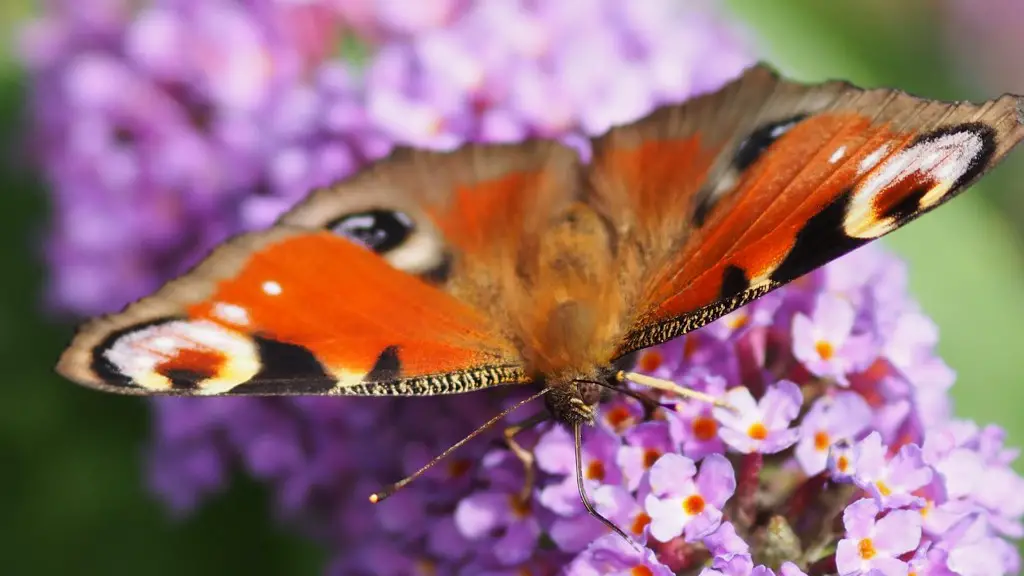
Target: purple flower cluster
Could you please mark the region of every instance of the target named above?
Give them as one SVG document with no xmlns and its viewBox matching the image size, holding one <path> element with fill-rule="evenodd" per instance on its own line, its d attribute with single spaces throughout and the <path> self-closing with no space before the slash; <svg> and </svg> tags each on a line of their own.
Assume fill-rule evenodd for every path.
<svg viewBox="0 0 1024 576">
<path fill-rule="evenodd" d="M 621 395 L 602 405 L 598 423 L 584 432 L 582 469 L 586 488 L 598 511 L 644 546 L 635 548 L 588 515 L 576 491 L 572 436 L 562 426 L 547 422 L 517 438 L 534 456 L 539 479 L 528 501 L 519 499 L 525 469 L 494 431 L 375 508 L 364 499 L 382 485 L 411 472 L 517 396 L 517 392 L 392 401 L 332 399 L 231 399 L 171 400 L 160 403 L 152 479 L 154 487 L 178 508 L 192 506 L 207 492 L 222 488 L 231 461 L 240 459 L 249 473 L 274 485 L 281 510 L 299 516 L 340 551 L 332 574 L 484 574 L 555 573 L 565 567 L 568 574 L 875 574 L 1014 574 L 1020 562 L 1012 541 L 1024 535 L 1024 480 L 1009 468 L 1018 451 L 1004 447 L 1002 430 L 951 418 L 946 395 L 954 374 L 934 353 L 935 329 L 903 291 L 903 265 L 877 247 L 866 247 L 682 339 L 643 351 L 637 369 L 727 399 L 736 410 L 720 409 L 698 401 L 661 396 L 670 408 L 648 415 L 637 401 Z"/>
<path fill-rule="evenodd" d="M 49 299 L 55 309 L 83 314 L 105 313 L 145 294 L 196 262 L 211 246 L 238 230 L 262 227 L 314 187 L 330 183 L 389 151 L 394 142 L 444 148 L 466 141 L 509 141 L 534 136 L 573 137 L 638 117 L 656 105 L 715 88 L 751 61 L 736 37 L 707 10 L 666 0 L 633 3 L 593 0 L 555 3 L 519 0 L 469 1 L 442 0 L 402 1 L 166 0 L 152 4 L 127 0 L 55 0 L 43 17 L 27 25 L 21 36 L 22 58 L 31 76 L 37 152 L 53 193 L 54 214 L 46 249 L 52 275 Z M 373 40 L 364 63 L 345 58 L 362 39 Z"/>
<path fill-rule="evenodd" d="M 640 354 L 637 369 L 725 399 L 737 410 L 665 396 L 669 408 L 650 414 L 625 395 L 609 400 L 583 438 L 583 482 L 598 511 L 642 545 L 633 547 L 588 515 L 577 494 L 571 434 L 549 422 L 516 437 L 533 454 L 538 478 L 532 493 L 520 498 L 526 471 L 493 429 L 376 507 L 366 497 L 384 485 L 410 473 L 522 394 L 515 390 L 427 399 L 168 399 L 156 402 L 150 484 L 177 510 L 188 511 L 225 486 L 235 466 L 272 486 L 280 513 L 338 552 L 329 572 L 349 575 L 664 574 L 1015 574 L 1020 562 L 1012 542 L 1024 535 L 1024 481 L 1009 468 L 1017 453 L 1003 446 L 1002 430 L 953 419 L 948 392 L 955 375 L 935 354 L 936 328 L 907 296 L 902 263 L 876 248 L 865 248 L 691 334 Z M 728 29 L 708 13 L 672 0 L 547 2 L 512 0 L 397 2 L 166 0 L 149 5 L 117 0 L 63 1 L 25 30 L 23 48 L 33 79 L 39 153 L 54 194 L 54 220 L 47 253 L 52 270 L 51 301 L 59 308 L 85 313 L 114 309 L 185 267 L 226 234 L 267 223 L 308 189 L 345 175 L 399 142 L 446 148 L 467 140 L 497 141 L 591 133 L 720 84 L 750 61 Z M 373 42 L 364 68 L 335 58 L 353 29 Z M 509 418 L 517 421 L 530 416 L 523 408 Z"/>
</svg>

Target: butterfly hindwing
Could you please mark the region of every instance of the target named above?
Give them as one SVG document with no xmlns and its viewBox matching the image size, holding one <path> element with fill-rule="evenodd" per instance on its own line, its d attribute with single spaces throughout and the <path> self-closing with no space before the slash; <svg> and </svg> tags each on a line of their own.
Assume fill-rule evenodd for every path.
<svg viewBox="0 0 1024 576">
<path fill-rule="evenodd" d="M 633 326 L 618 350 L 619 355 L 669 339 L 699 327 L 904 224 L 955 196 L 995 163 L 1023 137 L 1020 100 L 1009 96 L 981 104 L 940 102 L 921 99 L 893 90 L 861 90 L 839 81 L 809 86 L 783 80 L 761 65 L 715 93 L 678 106 L 668 106 L 631 125 L 614 129 L 594 141 L 590 202 L 603 211 L 619 231 L 621 284 L 636 284 Z"/>
</svg>

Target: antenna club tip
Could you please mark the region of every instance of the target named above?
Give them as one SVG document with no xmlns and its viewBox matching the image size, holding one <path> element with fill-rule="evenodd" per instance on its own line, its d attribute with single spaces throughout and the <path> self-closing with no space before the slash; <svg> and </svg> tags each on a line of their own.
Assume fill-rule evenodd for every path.
<svg viewBox="0 0 1024 576">
<path fill-rule="evenodd" d="M 374 493 L 369 496 L 369 499 L 370 503 L 375 504 L 379 503 L 381 499 L 379 495 L 380 494 Z"/>
</svg>

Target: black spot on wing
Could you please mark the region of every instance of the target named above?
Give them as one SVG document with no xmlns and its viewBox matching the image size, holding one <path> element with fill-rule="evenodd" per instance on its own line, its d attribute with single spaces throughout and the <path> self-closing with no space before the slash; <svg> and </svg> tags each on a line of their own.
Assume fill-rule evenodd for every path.
<svg viewBox="0 0 1024 576">
<path fill-rule="evenodd" d="M 768 148 L 779 138 L 808 116 L 801 114 L 762 125 L 754 130 L 739 143 L 732 159 L 732 165 L 726 174 L 735 176 L 743 172 L 758 161 Z M 712 191 L 712 189 L 706 189 L 697 203 L 692 219 L 695 226 L 700 227 L 704 225 L 710 212 L 719 199 Z"/>
<path fill-rule="evenodd" d="M 379 254 L 383 254 L 395 249 L 405 243 L 415 228 L 413 220 L 405 213 L 389 209 L 373 209 L 357 213 L 345 215 L 327 224 L 328 229 L 339 235 L 354 239 Z"/>
<path fill-rule="evenodd" d="M 183 369 L 172 369 L 160 373 L 170 380 L 172 385 L 172 390 L 181 391 L 199 390 L 202 381 L 214 376 L 212 373 Z"/>
<path fill-rule="evenodd" d="M 733 165 L 735 169 L 741 172 L 752 166 L 774 142 L 807 116 L 802 114 L 785 119 L 768 123 L 757 128 L 739 144 L 733 158 Z"/>
<path fill-rule="evenodd" d="M 91 370 L 108 385 L 130 388 L 138 388 L 130 377 L 123 374 L 106 356 L 106 352 L 112 348 L 121 338 L 131 333 L 182 319 L 177 317 L 164 317 L 124 328 L 109 334 L 93 349 L 92 354 Z"/>
<path fill-rule="evenodd" d="M 693 216 L 694 226 L 699 227 L 703 226 L 711 209 L 713 204 L 710 200 L 710 197 L 704 197 L 698 204 Z"/>
<path fill-rule="evenodd" d="M 772 280 L 781 284 L 787 283 L 867 243 L 868 239 L 853 238 L 845 234 L 843 227 L 844 215 L 851 197 L 851 191 L 848 190 L 836 198 L 820 212 L 810 219 L 798 233 L 793 247 L 771 276 Z"/>
<path fill-rule="evenodd" d="M 720 298 L 728 298 L 742 292 L 750 287 L 750 282 L 742 268 L 734 265 L 729 265 L 725 269 L 720 290 Z"/>
<path fill-rule="evenodd" d="M 304 347 L 260 336 L 253 336 L 260 357 L 261 369 L 252 379 L 232 389 L 231 394 L 264 394 L 268 395 L 301 393 L 306 394 L 324 393 L 334 388 L 336 381 L 328 373 L 312 353 Z"/>
<path fill-rule="evenodd" d="M 369 382 L 387 382 L 399 380 L 401 371 L 401 364 L 399 356 L 399 350 L 397 346 L 389 346 L 382 351 L 370 372 L 365 376 L 364 381 Z"/>
</svg>

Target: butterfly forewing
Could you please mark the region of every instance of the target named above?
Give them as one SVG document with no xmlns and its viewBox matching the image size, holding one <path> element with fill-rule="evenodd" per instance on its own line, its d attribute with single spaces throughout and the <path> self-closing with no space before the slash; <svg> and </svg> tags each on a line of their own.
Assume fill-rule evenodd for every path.
<svg viewBox="0 0 1024 576">
<path fill-rule="evenodd" d="M 635 287 L 632 328 L 618 351 L 620 355 L 670 339 L 699 327 L 904 224 L 955 196 L 997 161 L 1023 137 L 1019 99 L 1009 96 L 981 104 L 928 101 L 893 90 L 861 90 L 840 81 L 809 86 L 782 80 L 765 67 L 756 67 L 717 93 L 681 105 L 663 108 L 634 124 L 615 129 L 595 141 L 590 198 L 620 230 L 620 282 Z"/>
</svg>

